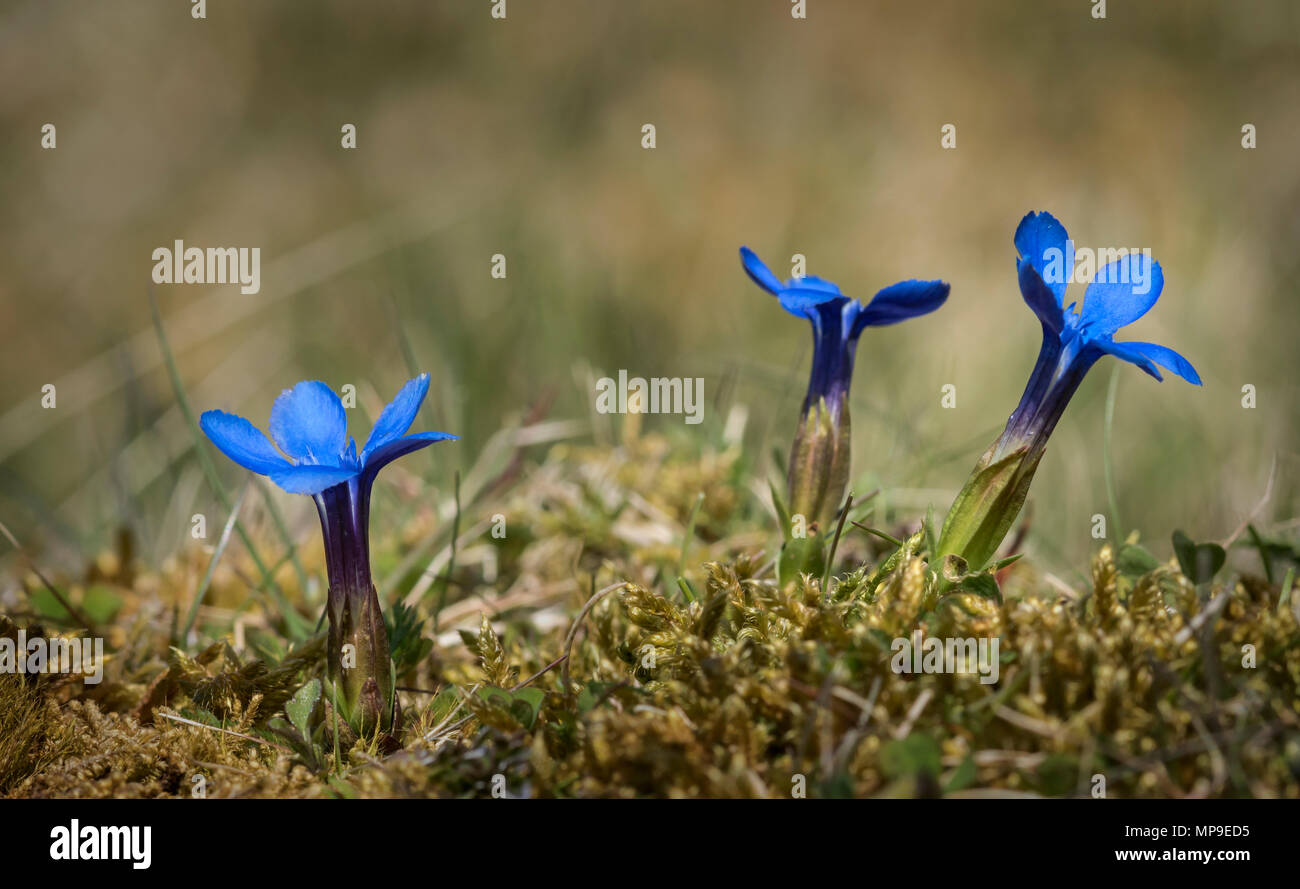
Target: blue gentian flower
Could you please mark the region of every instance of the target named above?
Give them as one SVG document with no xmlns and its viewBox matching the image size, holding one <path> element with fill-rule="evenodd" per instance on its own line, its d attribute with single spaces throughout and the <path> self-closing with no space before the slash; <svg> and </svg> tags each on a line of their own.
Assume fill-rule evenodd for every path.
<svg viewBox="0 0 1300 889">
<path fill-rule="evenodd" d="M 1106 354 L 1134 363 L 1159 381 L 1162 367 L 1195 384 L 1202 384 L 1199 375 L 1186 359 L 1167 347 L 1149 343 L 1116 341 L 1113 335 L 1148 312 L 1163 291 L 1163 270 L 1147 253 L 1130 253 L 1102 267 L 1086 289 L 1081 309 L 1065 304 L 1065 291 L 1072 272 L 1074 249 L 1064 227 L 1050 213 L 1030 213 L 1022 219 L 1013 238 L 1018 252 L 1017 271 L 1021 295 L 1041 322 L 1043 337 L 1040 352 L 1021 399 L 998 440 L 984 453 L 950 510 L 939 538 L 937 557 L 960 556 L 965 568 L 978 570 L 989 562 L 1019 513 L 1051 433 L 1089 369 Z"/>
<path fill-rule="evenodd" d="M 1069 401 L 1091 366 L 1106 354 L 1133 363 L 1156 379 L 1161 380 L 1160 366 L 1199 386 L 1202 381 L 1192 365 L 1174 350 L 1152 343 L 1115 341 L 1113 337 L 1122 328 L 1146 314 L 1156 302 L 1164 286 L 1162 267 L 1143 252 L 1125 255 L 1100 269 L 1086 290 L 1081 311 L 1076 312 L 1074 302 L 1065 308 L 1064 300 L 1073 250 L 1064 226 L 1048 213 L 1030 213 L 1022 219 L 1013 238 L 1018 251 L 1017 274 L 1023 298 L 1042 323 L 1043 337 L 1040 353 L 1019 405 L 1010 419 L 998 449 L 998 456 L 1024 444 L 1043 447 Z"/>
<path fill-rule="evenodd" d="M 910 280 L 897 283 L 880 290 L 866 306 L 854 298 L 844 296 L 837 285 L 820 277 L 810 275 L 781 282 L 750 248 L 741 246 L 740 253 L 745 271 L 754 282 L 776 297 L 786 312 L 812 322 L 814 351 L 808 389 L 803 408 L 805 412 L 823 398 L 833 415 L 838 415 L 850 389 L 857 341 L 866 327 L 890 325 L 934 311 L 946 301 L 950 288 L 946 282 Z"/>
<path fill-rule="evenodd" d="M 268 477 L 285 491 L 313 496 L 320 517 L 329 579 L 329 670 L 342 692 L 340 704 L 348 721 L 361 731 L 390 730 L 396 717 L 386 632 L 370 569 L 368 531 L 371 487 L 379 470 L 396 458 L 442 440 L 456 440 L 457 436 L 435 431 L 405 435 L 427 394 L 430 378 L 425 373 L 407 382 L 381 413 L 360 452 L 347 433 L 346 414 L 340 398 L 320 381 L 304 381 L 281 393 L 270 412 L 269 431 L 280 453 L 265 434 L 244 418 L 218 410 L 204 411 L 199 424 L 216 447 L 237 464 Z M 342 664 L 355 661 L 355 668 Z"/>
<path fill-rule="evenodd" d="M 244 418 L 218 410 L 204 411 L 199 422 L 202 429 L 221 451 L 240 466 L 270 477 L 284 491 L 315 496 L 343 482 L 368 488 L 380 468 L 399 457 L 440 440 L 455 440 L 457 436 L 436 432 L 403 435 L 413 421 L 427 393 L 430 378 L 423 374 L 407 382 L 382 412 L 360 453 L 347 433 L 346 412 L 339 397 L 322 381 L 304 381 L 281 393 L 273 405 L 269 422 L 270 435 L 283 453 L 278 453 L 266 435 Z"/>
<path fill-rule="evenodd" d="M 789 462 L 788 485 L 790 525 L 785 530 L 788 551 L 803 554 L 786 562 L 794 570 L 817 573 L 821 549 L 819 532 L 827 528 L 847 487 L 850 459 L 850 422 L 848 400 L 858 339 L 867 326 L 885 326 L 934 311 L 946 301 L 950 286 L 942 281 L 902 281 L 882 290 L 866 305 L 843 294 L 837 284 L 811 275 L 782 282 L 748 247 L 741 247 L 740 254 L 745 271 L 755 283 L 777 297 L 783 309 L 812 323 L 814 349 L 809 382 Z M 795 542 L 803 534 L 812 543 Z"/>
</svg>

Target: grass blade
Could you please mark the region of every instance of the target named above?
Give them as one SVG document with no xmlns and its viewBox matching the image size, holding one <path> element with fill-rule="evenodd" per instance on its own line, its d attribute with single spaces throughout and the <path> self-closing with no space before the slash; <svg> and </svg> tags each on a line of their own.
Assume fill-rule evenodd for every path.
<svg viewBox="0 0 1300 889">
<path fill-rule="evenodd" d="M 220 480 L 215 467 L 203 443 L 202 434 L 185 392 L 173 354 L 169 346 L 154 292 L 150 287 L 149 298 L 154 327 L 175 396 L 192 436 L 192 443 L 201 467 L 215 496 L 224 508 L 231 512 L 233 506 Z M 307 637 L 310 627 L 288 603 L 254 546 L 251 538 L 240 522 L 236 521 L 235 529 L 262 577 L 262 589 L 270 595 L 293 636 L 298 639 Z"/>
<path fill-rule="evenodd" d="M 689 549 L 690 542 L 694 535 L 694 530 L 698 515 L 705 497 L 704 492 L 698 492 L 685 528 L 679 560 L 677 574 L 680 578 L 684 575 Z"/>
<path fill-rule="evenodd" d="M 451 551 L 443 582 L 440 589 L 436 609 L 433 616 L 433 636 L 437 637 L 439 626 L 439 619 L 442 611 L 446 604 L 448 589 L 452 581 L 452 577 L 455 566 L 461 514 L 460 493 L 460 474 L 458 470 L 454 476 L 454 499 L 455 509 L 450 543 Z"/>
<path fill-rule="evenodd" d="M 240 491 L 233 505 L 216 547 L 189 609 L 184 627 L 180 632 L 174 636 L 173 643 L 187 639 L 196 621 L 198 609 L 209 587 L 217 565 L 228 544 L 238 519 L 238 515 L 247 492 L 247 483 Z"/>
<path fill-rule="evenodd" d="M 832 570 L 834 559 L 845 522 L 848 514 L 854 503 L 853 492 L 849 491 L 840 512 L 836 529 L 827 558 L 822 580 L 822 587 L 823 595 L 828 595 L 828 585 Z"/>
</svg>

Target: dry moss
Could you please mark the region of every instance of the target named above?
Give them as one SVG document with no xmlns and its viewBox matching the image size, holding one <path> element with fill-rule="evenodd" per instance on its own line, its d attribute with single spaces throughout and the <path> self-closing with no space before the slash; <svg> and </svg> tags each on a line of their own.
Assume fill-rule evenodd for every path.
<svg viewBox="0 0 1300 889">
<path fill-rule="evenodd" d="M 840 574 L 824 589 L 815 577 L 779 589 L 772 576 L 770 523 L 758 508 L 738 450 L 685 455 L 647 436 L 614 448 L 558 447 L 508 493 L 509 533 L 495 566 L 462 556 L 444 620 L 461 630 L 462 645 L 444 643 L 404 673 L 405 749 L 387 757 L 363 742 L 343 743 L 336 762 L 329 735 L 311 770 L 265 727 L 300 685 L 323 669 L 316 640 L 276 658 L 256 657 L 225 639 L 193 654 L 168 650 L 162 615 L 130 608 L 103 688 L 27 684 L 0 676 L 0 790 L 14 796 L 189 796 L 200 773 L 210 796 L 745 796 L 1087 795 L 1103 775 L 1109 796 L 1300 796 L 1300 638 L 1294 601 L 1282 605 L 1279 585 L 1245 574 L 1197 589 L 1173 562 L 1133 564 L 1107 545 L 1094 556 L 1089 587 L 1067 593 L 1019 562 L 1004 574 L 1002 603 L 970 594 L 942 595 L 919 531 L 898 551 L 877 552 L 865 536 L 844 539 Z M 919 629 L 929 636 L 999 638 L 1000 681 L 990 686 L 974 675 L 894 673 L 890 641 Z M 704 496 L 686 561 L 686 586 L 676 583 L 685 529 L 701 491 Z"/>
</svg>

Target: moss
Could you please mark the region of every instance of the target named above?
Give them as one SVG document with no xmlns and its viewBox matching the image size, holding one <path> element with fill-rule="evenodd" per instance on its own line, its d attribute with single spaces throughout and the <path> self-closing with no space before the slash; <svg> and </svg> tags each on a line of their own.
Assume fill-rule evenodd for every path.
<svg viewBox="0 0 1300 889">
<path fill-rule="evenodd" d="M 1002 572 L 1002 602 L 966 593 L 947 595 L 928 559 L 925 530 L 896 528 L 904 547 L 876 552 L 866 537 L 845 537 L 839 574 L 824 590 L 816 577 L 778 587 L 772 571 L 773 530 L 745 490 L 752 485 L 735 451 L 686 453 L 648 436 L 611 448 L 557 447 L 508 493 L 509 534 L 496 565 L 463 553 L 441 629 L 460 629 L 463 644 L 444 644 L 403 666 L 404 749 L 385 755 L 375 743 L 342 736 L 335 759 L 328 697 L 294 715 L 283 713 L 290 694 L 323 670 L 318 639 L 261 647 L 289 653 L 255 657 L 210 621 L 204 632 L 219 640 L 196 651 L 170 650 L 164 620 L 126 599 L 103 687 L 0 678 L 0 790 L 12 796 L 190 796 L 200 774 L 210 796 L 914 796 L 1019 792 L 1053 796 L 1090 794 L 1101 774 L 1109 796 L 1300 796 L 1300 638 L 1294 602 L 1281 606 L 1279 586 L 1245 574 L 1197 589 L 1172 562 L 1134 557 L 1136 541 L 1097 551 L 1084 589 L 1046 583 L 1027 559 Z M 999 638 L 999 681 L 984 685 L 976 675 L 894 673 L 890 643 L 919 629 L 929 636 Z M 677 583 L 684 533 L 699 492 L 706 494 L 685 564 L 686 589 Z M 436 595 L 402 618 L 418 634 Z M 397 561 L 420 537 L 390 540 L 387 556 Z M 130 584 L 165 582 L 142 571 Z"/>
<path fill-rule="evenodd" d="M 40 688 L 17 675 L 0 673 L 0 795 L 7 793 L 29 775 L 46 768 L 63 758 L 69 746 L 69 739 L 61 729 L 59 707 Z"/>
</svg>

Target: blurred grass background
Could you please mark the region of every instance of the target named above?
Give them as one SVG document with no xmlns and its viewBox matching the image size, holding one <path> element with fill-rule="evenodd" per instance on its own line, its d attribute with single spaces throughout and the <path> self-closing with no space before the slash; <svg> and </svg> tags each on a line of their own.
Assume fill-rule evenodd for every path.
<svg viewBox="0 0 1300 889">
<path fill-rule="evenodd" d="M 736 3 L 509 0 L 506 21 L 492 20 L 489 2 L 209 2 L 206 21 L 193 21 L 183 0 L 7 3 L 0 15 L 0 153 L 0 519 L 46 561 L 73 567 L 126 526 L 155 560 L 185 541 L 192 512 L 206 512 L 213 538 L 225 517 L 202 478 L 149 321 L 151 250 L 173 244 L 262 248 L 262 292 L 246 297 L 235 287 L 159 286 L 155 293 L 194 409 L 225 407 L 263 425 L 275 394 L 303 377 L 358 386 L 357 438 L 415 365 L 435 378 L 419 427 L 461 433 L 462 442 L 407 461 L 444 493 L 495 431 L 553 392 L 552 418 L 587 418 L 593 402 L 586 375 L 703 376 L 710 405 L 700 428 L 663 416 L 645 424 L 683 438 L 716 439 L 731 403 L 749 408 L 747 443 L 757 455 L 790 445 L 810 352 L 808 329 L 745 279 L 735 251 L 744 242 L 784 273 L 794 252 L 807 255 L 809 269 L 863 298 L 903 277 L 944 277 L 954 290 L 941 313 L 862 337 L 853 396 L 857 490 L 879 485 L 900 515 L 944 508 L 1016 403 L 1037 351 L 1040 330 L 1016 290 L 1011 233 L 1026 210 L 1051 209 L 1081 246 L 1150 246 L 1167 276 L 1161 303 L 1122 337 L 1165 343 L 1189 357 L 1206 381 L 1204 390 L 1123 367 L 1115 410 L 1114 467 L 1125 529 L 1139 528 L 1163 559 L 1174 526 L 1200 539 L 1227 537 L 1260 502 L 1276 455 L 1276 484 L 1259 520 L 1266 527 L 1297 515 L 1297 275 L 1299 271 L 1300 7 L 1285 1 L 1112 4 L 1099 22 L 1086 2 L 860 3 L 809 0 L 807 21 L 792 20 L 788 0 Z M 1109 360 L 1092 372 L 1057 431 L 1033 490 L 1033 552 L 1049 562 L 1084 567 L 1093 513 L 1107 513 L 1101 442 Z M 300 528 L 314 520 L 306 498 L 279 498 Z M 342 124 L 358 127 L 358 149 L 340 148 Z M 56 124 L 58 148 L 40 149 L 42 124 Z M 957 149 L 940 149 L 940 127 L 957 126 Z M 58 408 L 41 409 L 41 386 L 57 385 Z M 957 409 L 939 407 L 944 384 L 957 385 Z M 1244 123 L 1258 127 L 1258 148 L 1240 147 Z M 489 277 L 495 253 L 507 256 L 508 278 Z M 641 149 L 642 124 L 657 127 L 657 148 Z M 231 488 L 244 474 L 222 459 L 218 467 Z M 1244 384 L 1257 388 L 1258 409 L 1241 408 Z"/>
</svg>

